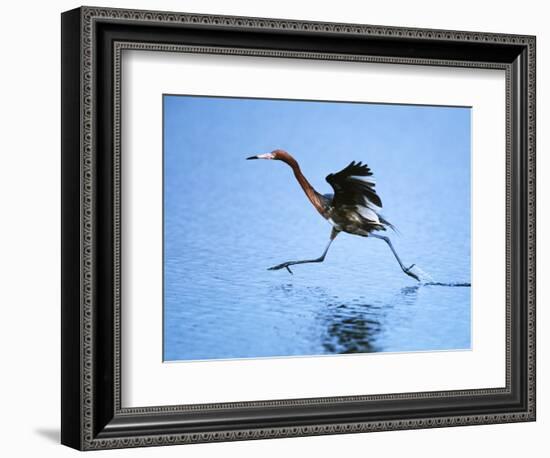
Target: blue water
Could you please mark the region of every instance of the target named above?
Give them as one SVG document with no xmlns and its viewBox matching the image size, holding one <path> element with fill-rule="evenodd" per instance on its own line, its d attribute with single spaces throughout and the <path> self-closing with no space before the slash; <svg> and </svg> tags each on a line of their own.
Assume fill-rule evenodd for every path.
<svg viewBox="0 0 550 458">
<path fill-rule="evenodd" d="M 170 361 L 315 355 L 363 352 L 401 352 L 470 349 L 471 343 L 470 287 L 444 286 L 448 283 L 470 283 L 470 109 L 461 108 L 303 102 L 164 96 L 164 359 Z M 245 157 L 278 148 L 286 149 L 295 156 L 312 185 L 321 193 L 333 192 L 323 177 L 346 166 L 352 160 L 367 162 L 374 171 L 385 217 L 397 227 L 399 233 L 386 232 L 406 265 L 415 263 L 439 285 L 424 285 L 403 274 L 384 241 L 341 233 L 333 243 L 324 263 L 293 266 L 294 276 L 283 270 L 269 272 L 266 268 L 288 260 L 318 258 L 328 241 L 331 226 L 312 207 L 286 164 L 276 161 L 245 161 Z"/>
</svg>

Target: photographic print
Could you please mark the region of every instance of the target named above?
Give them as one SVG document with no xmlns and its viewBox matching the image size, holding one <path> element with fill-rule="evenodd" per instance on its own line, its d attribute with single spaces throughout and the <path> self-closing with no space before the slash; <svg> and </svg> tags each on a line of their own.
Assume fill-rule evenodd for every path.
<svg viewBox="0 0 550 458">
<path fill-rule="evenodd" d="M 362 353 L 471 350 L 471 107 L 385 104 L 357 102 L 267 99 L 164 94 L 163 99 L 163 358 L 165 362 L 252 358 L 322 356 Z"/>
<path fill-rule="evenodd" d="M 536 421 L 536 36 L 525 35 L 189 13 L 82 7 L 62 13 L 61 222 L 61 443 L 78 450 L 107 449 Z"/>
</svg>

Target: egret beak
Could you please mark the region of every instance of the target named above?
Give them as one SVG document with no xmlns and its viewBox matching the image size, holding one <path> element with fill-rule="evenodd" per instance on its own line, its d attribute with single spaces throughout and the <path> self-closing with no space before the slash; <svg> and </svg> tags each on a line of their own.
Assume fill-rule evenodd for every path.
<svg viewBox="0 0 550 458">
<path fill-rule="evenodd" d="M 274 159 L 274 157 L 275 157 L 273 153 L 269 153 L 265 154 L 261 154 L 253 156 L 246 158 L 247 160 L 256 159 Z"/>
</svg>

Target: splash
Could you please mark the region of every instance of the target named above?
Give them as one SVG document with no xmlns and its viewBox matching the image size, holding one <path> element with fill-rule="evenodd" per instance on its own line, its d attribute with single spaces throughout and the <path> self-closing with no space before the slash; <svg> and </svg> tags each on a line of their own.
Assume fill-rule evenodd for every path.
<svg viewBox="0 0 550 458">
<path fill-rule="evenodd" d="M 471 283 L 467 282 L 451 282 L 447 283 L 441 282 L 427 282 L 422 284 L 425 286 L 437 286 L 458 287 L 471 287 Z"/>
<path fill-rule="evenodd" d="M 459 287 L 471 287 L 471 283 L 467 282 L 444 282 L 436 281 L 430 274 L 416 265 L 410 271 L 415 274 L 418 278 L 421 285 L 424 286 L 436 286 Z"/>
<path fill-rule="evenodd" d="M 419 282 L 423 284 L 433 282 L 435 281 L 431 275 L 423 270 L 418 265 L 414 265 L 410 270 L 410 272 L 415 274 L 419 281 Z"/>
</svg>

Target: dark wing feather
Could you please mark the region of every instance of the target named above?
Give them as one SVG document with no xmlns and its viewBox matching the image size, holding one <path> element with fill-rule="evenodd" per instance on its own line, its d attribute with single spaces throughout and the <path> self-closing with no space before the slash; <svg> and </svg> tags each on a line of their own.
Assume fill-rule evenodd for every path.
<svg viewBox="0 0 550 458">
<path fill-rule="evenodd" d="M 380 198 L 376 193 L 374 179 L 369 177 L 373 175 L 369 167 L 365 164 L 353 161 L 347 167 L 336 173 L 330 174 L 326 177 L 326 181 L 331 185 L 335 192 L 332 204 L 335 206 L 348 205 L 362 205 L 382 207 L 382 203 Z"/>
</svg>

